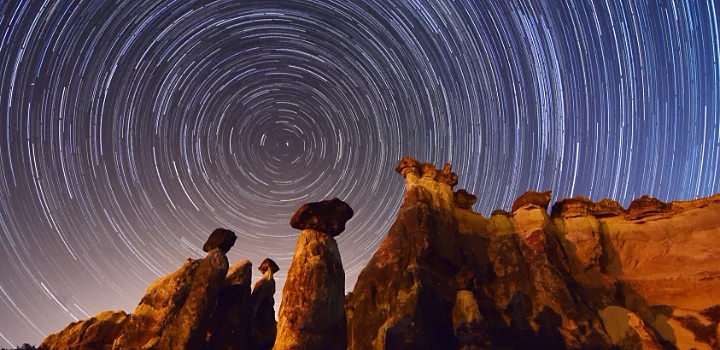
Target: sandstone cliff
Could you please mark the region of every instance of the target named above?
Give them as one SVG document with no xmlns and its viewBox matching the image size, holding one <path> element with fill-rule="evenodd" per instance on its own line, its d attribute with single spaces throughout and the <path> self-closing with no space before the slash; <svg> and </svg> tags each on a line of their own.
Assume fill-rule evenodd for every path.
<svg viewBox="0 0 720 350">
<path fill-rule="evenodd" d="M 610 198 L 595 202 L 583 197 L 561 199 L 551 205 L 551 192 L 528 191 L 514 202 L 510 211 L 496 210 L 488 219 L 471 210 L 478 197 L 462 189 L 453 191 L 458 179 L 448 163 L 443 169 L 405 157 L 395 169 L 405 178 L 406 192 L 398 216 L 381 245 L 361 273 L 352 292 L 344 296 L 344 273 L 336 240 L 353 214 L 349 205 L 337 199 L 303 205 L 291 220 L 291 226 L 301 230 L 280 306 L 279 322 L 275 321 L 274 301 L 276 264 L 268 258 L 258 266 L 263 275 L 251 291 L 251 262 L 241 261 L 229 268 L 225 255 L 235 242 L 235 234 L 222 228 L 213 232 L 204 247 L 206 259 L 189 259 L 181 268 L 151 285 L 133 314 L 109 311 L 71 325 L 45 339 L 40 348 L 53 349 L 355 349 L 720 349 L 720 194 L 707 198 L 667 203 L 645 196 L 637 199 L 626 209 Z"/>
</svg>

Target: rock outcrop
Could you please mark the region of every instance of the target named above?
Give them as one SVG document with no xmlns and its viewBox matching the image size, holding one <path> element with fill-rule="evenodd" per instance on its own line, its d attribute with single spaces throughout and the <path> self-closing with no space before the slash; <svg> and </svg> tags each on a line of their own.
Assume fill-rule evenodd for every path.
<svg viewBox="0 0 720 350">
<path fill-rule="evenodd" d="M 43 340 L 39 347 L 41 349 L 103 349 L 110 348 L 114 340 L 117 336 L 128 319 L 128 315 L 123 311 L 105 311 L 92 318 L 72 323 L 58 333 L 49 336 Z"/>
<path fill-rule="evenodd" d="M 332 200 L 306 204 L 293 215 L 292 226 L 298 228 L 304 228 L 298 240 L 283 292 L 283 297 L 279 313 L 278 333 L 274 349 L 346 349 L 346 322 L 344 308 L 345 276 L 339 251 L 334 237 L 340 234 L 344 228 L 346 221 L 353 217 L 353 212 L 350 206 L 336 198 Z M 304 222 L 332 222 L 332 225 L 296 225 L 296 218 L 305 218 Z M 324 232 L 319 229 L 327 229 L 331 232 Z M 306 220 L 316 217 L 321 219 Z"/>
<path fill-rule="evenodd" d="M 667 203 L 645 196 L 634 201 L 627 210 L 609 198 L 596 203 L 584 197 L 557 200 L 548 216 L 551 192 L 528 191 L 513 203 L 511 212 L 496 209 L 489 219 L 471 211 L 475 197 L 463 190 L 452 192 L 452 176 L 443 175 L 429 164 L 405 157 L 395 169 L 405 177 L 406 194 L 396 220 L 386 238 L 360 275 L 354 290 L 347 298 L 348 349 L 420 348 L 429 349 L 538 348 L 538 344 L 553 348 L 666 348 L 717 347 L 717 323 L 710 316 L 720 303 L 720 246 L 715 244 L 720 235 L 720 195 L 691 201 Z M 474 282 L 458 288 L 456 280 L 460 275 L 472 275 Z"/>
<path fill-rule="evenodd" d="M 291 218 L 291 227 L 302 229 L 285 285 L 277 323 L 275 319 L 276 263 L 268 258 L 257 267 L 263 274 L 250 291 L 252 263 L 244 259 L 229 268 L 225 253 L 235 244 L 236 234 L 222 228 L 214 231 L 203 248 L 209 252 L 204 259 L 188 259 L 181 268 L 151 284 L 134 313 L 108 312 L 70 325 L 45 339 L 41 349 L 280 349 L 600 349 L 720 349 L 720 194 L 690 201 L 665 202 L 646 196 L 634 200 L 627 210 L 611 198 L 595 202 L 582 196 L 558 200 L 550 207 L 552 192 L 527 191 L 514 202 L 510 212 L 498 208 L 487 219 L 471 209 L 478 197 L 462 189 L 452 192 L 459 179 L 447 163 L 442 170 L 405 156 L 395 170 L 405 178 L 406 192 L 396 220 L 382 243 L 359 276 L 354 290 L 345 297 L 344 272 L 335 236 L 341 234 L 354 211 L 339 199 L 303 205 Z"/>
</svg>

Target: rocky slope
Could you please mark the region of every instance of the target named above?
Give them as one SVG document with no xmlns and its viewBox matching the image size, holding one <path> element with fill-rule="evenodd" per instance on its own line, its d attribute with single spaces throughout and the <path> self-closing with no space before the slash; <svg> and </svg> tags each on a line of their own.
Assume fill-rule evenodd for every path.
<svg viewBox="0 0 720 350">
<path fill-rule="evenodd" d="M 229 268 L 225 254 L 235 242 L 235 235 L 229 230 L 216 229 L 203 248 L 209 255 L 204 259 L 187 261 L 179 270 L 153 283 L 132 315 L 111 311 L 71 325 L 45 339 L 40 348 L 53 349 L 345 349 L 674 349 L 720 349 L 720 200 L 720 195 L 689 201 L 664 202 L 646 196 L 633 201 L 627 210 L 609 198 L 596 203 L 582 197 L 559 200 L 550 207 L 551 192 L 528 192 L 514 202 L 511 213 L 498 209 L 488 219 L 470 209 L 478 198 L 464 190 L 452 191 L 458 180 L 448 164 L 442 170 L 406 157 L 396 169 L 406 180 L 405 200 L 389 233 L 359 277 L 352 293 L 344 296 L 344 273 L 335 238 L 354 214 L 347 204 L 337 199 L 304 205 L 291 219 L 291 226 L 301 230 L 280 306 L 279 322 L 275 323 L 274 296 L 277 266 L 268 258 L 259 266 L 264 275 L 250 290 L 250 262 L 243 260 Z"/>
</svg>

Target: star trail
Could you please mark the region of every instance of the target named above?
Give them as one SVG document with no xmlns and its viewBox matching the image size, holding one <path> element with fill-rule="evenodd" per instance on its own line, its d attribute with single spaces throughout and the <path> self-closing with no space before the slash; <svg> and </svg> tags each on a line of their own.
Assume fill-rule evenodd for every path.
<svg viewBox="0 0 720 350">
<path fill-rule="evenodd" d="M 718 1 L 558 0 L 497 1 L 469 0 L 128 1 L 0 0 L 0 346 L 36 343 L 71 322 L 113 309 L 132 311 L 151 281 L 180 267 L 185 258 L 205 256 L 200 248 L 214 227 L 227 227 L 240 236 L 228 256 L 231 263 L 246 257 L 257 266 L 266 256 L 275 259 L 282 269 L 276 276 L 280 292 L 299 232 L 288 225 L 291 215 L 301 204 L 339 196 L 355 209 L 355 216 L 338 240 L 346 271 L 348 291 L 387 232 L 401 202 L 405 184 L 393 168 L 404 154 L 440 165 L 451 162 L 462 187 L 480 197 L 474 209 L 487 216 L 495 208 L 508 209 L 515 197 L 529 189 L 554 191 L 554 198 L 584 195 L 592 199 L 613 198 L 625 205 L 645 193 L 663 200 L 688 199 L 720 193 L 720 38 Z"/>
</svg>

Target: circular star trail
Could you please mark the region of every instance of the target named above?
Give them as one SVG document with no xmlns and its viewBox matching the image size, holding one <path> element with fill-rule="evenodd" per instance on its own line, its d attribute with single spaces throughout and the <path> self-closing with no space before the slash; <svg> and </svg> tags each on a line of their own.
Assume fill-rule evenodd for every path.
<svg viewBox="0 0 720 350">
<path fill-rule="evenodd" d="M 584 195 L 596 200 L 609 196 L 625 204 L 645 193 L 663 200 L 688 199 L 720 192 L 720 34 L 717 1 L 506 1 L 442 0 L 155 1 L 114 1 L 13 0 L 0 2 L 0 316 L 0 347 L 34 342 L 72 322 L 112 308 L 132 311 L 150 282 L 178 268 L 186 257 L 203 257 L 199 248 L 214 227 L 232 228 L 240 237 L 229 255 L 230 263 L 246 257 L 256 264 L 268 256 L 280 263 L 279 292 L 299 233 L 288 226 L 290 216 L 303 203 L 338 197 L 348 202 L 357 213 L 339 239 L 349 289 L 393 222 L 404 191 L 403 179 L 392 170 L 404 154 L 439 165 L 451 161 L 463 187 L 480 197 L 474 209 L 486 215 L 496 208 L 506 208 L 525 189 L 554 190 L 554 198 Z"/>
</svg>

